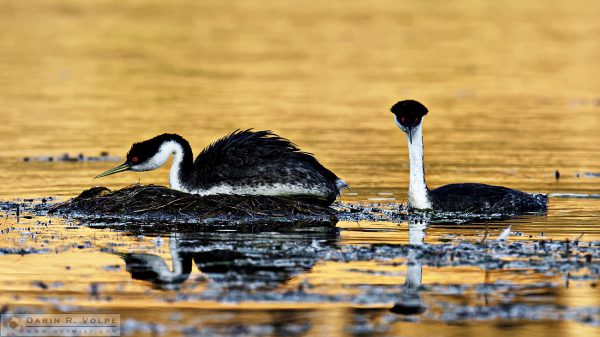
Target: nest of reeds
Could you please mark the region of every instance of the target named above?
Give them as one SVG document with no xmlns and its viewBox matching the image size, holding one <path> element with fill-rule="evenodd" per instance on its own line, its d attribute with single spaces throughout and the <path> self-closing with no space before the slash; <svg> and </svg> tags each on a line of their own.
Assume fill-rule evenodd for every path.
<svg viewBox="0 0 600 337">
<path fill-rule="evenodd" d="M 190 194 L 160 186 L 133 185 L 116 191 L 112 191 L 105 187 L 95 187 L 83 192 L 77 197 L 57 205 L 50 209 L 49 213 L 83 218 L 135 220 L 203 223 L 228 221 L 249 222 L 282 222 L 305 221 L 330 222 L 335 221 L 334 210 L 330 208 L 321 201 L 308 199 L 299 199 L 269 196 L 237 195 L 217 195 L 201 196 Z"/>
</svg>

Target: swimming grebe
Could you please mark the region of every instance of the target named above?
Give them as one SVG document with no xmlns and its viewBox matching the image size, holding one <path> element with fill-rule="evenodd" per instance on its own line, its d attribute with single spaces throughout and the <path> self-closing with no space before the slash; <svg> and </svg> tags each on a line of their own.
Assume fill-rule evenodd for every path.
<svg viewBox="0 0 600 337">
<path fill-rule="evenodd" d="M 446 211 L 482 213 L 497 213 L 514 215 L 526 213 L 538 213 L 547 211 L 547 195 L 531 194 L 500 186 L 493 186 L 484 184 L 468 183 L 446 185 L 433 190 L 428 189 L 424 177 L 422 120 L 428 111 L 425 106 L 415 100 L 403 100 L 392 106 L 391 110 L 395 117 L 397 126 L 407 135 L 410 169 L 408 203 L 409 207 L 415 209 L 432 209 Z"/>
<path fill-rule="evenodd" d="M 199 195 L 229 194 L 242 195 L 261 195 L 316 198 L 332 203 L 343 187 L 347 187 L 346 183 L 319 163 L 311 154 L 300 151 L 295 144 L 269 131 L 238 130 L 216 141 L 204 149 L 194 161 L 190 145 L 184 138 L 176 134 L 164 134 L 142 142 L 133 144 L 123 164 L 100 174 L 96 178 L 128 170 L 139 171 L 153 170 L 163 165 L 173 153 L 174 157 L 170 172 L 170 187 L 176 190 Z"/>
</svg>

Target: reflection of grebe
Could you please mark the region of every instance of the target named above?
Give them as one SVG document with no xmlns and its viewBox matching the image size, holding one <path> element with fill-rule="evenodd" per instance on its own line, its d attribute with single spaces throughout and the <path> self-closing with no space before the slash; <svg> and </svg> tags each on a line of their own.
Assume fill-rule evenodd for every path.
<svg viewBox="0 0 600 337">
<path fill-rule="evenodd" d="M 178 289 L 190 277 L 193 263 L 206 278 L 224 290 L 236 288 L 254 290 L 275 288 L 298 274 L 309 270 L 319 259 L 314 253 L 315 240 L 328 246 L 337 235 L 336 230 L 318 231 L 296 231 L 289 233 L 282 231 L 273 236 L 271 229 L 268 233 L 216 232 L 212 228 L 195 232 L 169 234 L 169 251 L 173 266 L 171 270 L 163 257 L 151 254 L 129 253 L 112 253 L 122 258 L 126 264 L 126 271 L 130 273 L 132 278 L 151 282 L 153 287 L 161 289 Z M 279 245 L 285 245 L 287 249 L 272 249 Z M 307 223 L 298 223 L 298 227 L 307 226 Z M 311 230 L 317 228 L 312 225 Z"/>
<path fill-rule="evenodd" d="M 188 254 L 180 255 L 178 251 L 176 234 L 172 234 L 169 240 L 169 250 L 172 261 L 172 271 L 168 266 L 165 260 L 158 255 L 142 253 L 127 253 L 113 252 L 112 254 L 119 256 L 125 261 L 127 270 L 133 279 L 140 280 L 151 281 L 154 286 L 160 289 L 171 289 L 178 288 L 180 284 L 184 282 L 189 278 L 192 268 L 192 257 Z"/>
<path fill-rule="evenodd" d="M 390 311 L 397 314 L 406 315 L 418 315 L 424 313 L 427 309 L 420 299 L 419 290 L 422 283 L 422 264 L 417 258 L 417 251 L 414 249 L 410 249 L 407 258 L 407 269 L 404 287 L 402 293 L 401 300 L 394 304 Z M 426 223 L 409 221 L 409 245 L 414 246 L 424 245 Z"/>
<path fill-rule="evenodd" d="M 163 165 L 173 153 L 174 157 L 170 173 L 170 188 L 189 193 L 202 195 L 225 194 L 248 195 L 262 195 L 317 198 L 332 203 L 343 187 L 347 187 L 346 183 L 318 162 L 311 154 L 300 151 L 295 144 L 268 131 L 255 131 L 246 130 L 234 132 L 216 141 L 202 151 L 194 161 L 190 144 L 182 137 L 175 134 L 164 134 L 142 142 L 133 144 L 127 156 L 126 163 L 99 174 L 96 178 L 128 170 L 139 171 L 153 170 Z"/>
<path fill-rule="evenodd" d="M 446 185 L 433 190 L 428 189 L 424 177 L 422 119 L 428 112 L 427 108 L 417 101 L 411 100 L 404 100 L 395 104 L 391 109 L 395 116 L 397 125 L 406 135 L 408 141 L 410 170 L 408 205 L 412 208 L 419 209 L 436 209 L 434 210 L 482 213 L 498 213 L 510 215 L 514 215 L 532 212 L 545 212 L 547 208 L 547 196 L 539 194 L 534 195 L 505 187 L 471 183 L 453 184 Z"/>
</svg>

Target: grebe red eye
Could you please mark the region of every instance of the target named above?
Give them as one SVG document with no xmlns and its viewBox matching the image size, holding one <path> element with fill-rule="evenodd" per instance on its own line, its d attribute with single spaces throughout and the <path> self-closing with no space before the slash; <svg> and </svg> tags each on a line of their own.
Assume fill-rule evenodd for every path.
<svg viewBox="0 0 600 337">
<path fill-rule="evenodd" d="M 418 122 L 419 118 L 417 116 L 415 119 L 415 122 Z"/>
<path fill-rule="evenodd" d="M 405 123 L 405 117 L 402 117 L 401 120 L 402 123 Z"/>
<path fill-rule="evenodd" d="M 139 160 L 139 158 L 137 157 L 133 157 L 131 161 L 134 163 L 137 163 Z"/>
</svg>

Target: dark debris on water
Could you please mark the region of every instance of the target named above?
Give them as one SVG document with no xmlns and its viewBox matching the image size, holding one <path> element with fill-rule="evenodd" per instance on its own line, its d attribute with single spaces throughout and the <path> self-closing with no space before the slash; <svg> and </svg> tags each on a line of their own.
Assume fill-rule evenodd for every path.
<svg viewBox="0 0 600 337">
<path fill-rule="evenodd" d="M 120 157 L 110 156 L 108 152 L 104 151 L 97 156 L 92 156 L 84 155 L 82 152 L 75 156 L 65 153 L 59 156 L 44 156 L 24 157 L 21 159 L 25 162 L 116 162 L 120 160 Z"/>
</svg>

